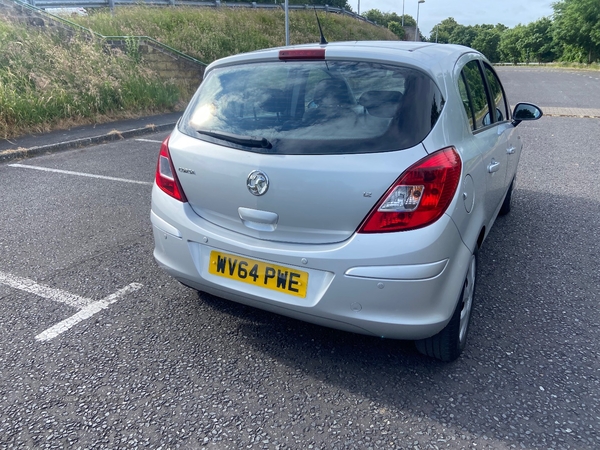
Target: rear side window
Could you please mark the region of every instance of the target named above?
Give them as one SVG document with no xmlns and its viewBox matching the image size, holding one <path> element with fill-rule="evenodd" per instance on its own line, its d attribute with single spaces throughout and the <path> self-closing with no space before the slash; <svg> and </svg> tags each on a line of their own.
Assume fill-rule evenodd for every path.
<svg viewBox="0 0 600 450">
<path fill-rule="evenodd" d="M 214 69 L 209 73 L 191 102 L 180 123 L 180 131 L 193 137 L 231 147 L 257 152 L 284 154 L 336 154 L 390 151 L 410 148 L 423 140 L 434 126 L 443 108 L 444 100 L 435 83 L 425 74 L 415 69 L 396 66 L 359 62 L 317 61 L 290 61 L 250 64 Z"/>
<path fill-rule="evenodd" d="M 500 82 L 497 76 L 491 68 L 484 62 L 484 68 L 490 92 L 495 109 L 495 122 L 499 122 L 509 120 L 509 116 L 506 102 L 501 83 Z"/>
<path fill-rule="evenodd" d="M 463 101 L 467 115 L 472 121 L 472 129 L 476 130 L 489 124 L 489 108 L 485 85 L 480 69 L 478 61 L 474 60 L 466 64 L 462 71 L 461 79 L 467 94 L 467 102 Z M 461 82 L 459 82 L 459 91 L 461 88 Z"/>
</svg>

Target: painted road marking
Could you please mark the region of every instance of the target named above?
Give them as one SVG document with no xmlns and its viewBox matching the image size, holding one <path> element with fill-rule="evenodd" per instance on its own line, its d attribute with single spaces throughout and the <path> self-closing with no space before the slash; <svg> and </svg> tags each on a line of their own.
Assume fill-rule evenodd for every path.
<svg viewBox="0 0 600 450">
<path fill-rule="evenodd" d="M 96 301 L 69 293 L 61 290 L 38 284 L 32 280 L 0 272 L 0 283 L 19 290 L 37 295 L 43 298 L 62 303 L 80 309 L 77 313 L 53 326 L 36 336 L 36 340 L 43 341 L 47 341 L 52 339 L 71 328 L 75 325 L 91 317 L 109 306 L 128 294 L 141 289 L 144 285 L 137 283 L 132 283 L 103 299 Z"/>
<path fill-rule="evenodd" d="M 8 164 L 9 167 L 19 168 L 23 168 L 56 173 L 86 177 L 106 180 L 124 182 L 136 184 L 147 185 L 151 186 L 154 183 L 127 179 L 105 176 L 86 173 L 77 172 L 43 167 L 20 164 L 16 163 L 17 164 Z"/>
<path fill-rule="evenodd" d="M 114 303 L 127 294 L 138 290 L 143 286 L 138 283 L 132 283 L 121 289 L 115 293 L 99 301 L 91 303 L 72 316 L 53 326 L 36 336 L 35 339 L 41 341 L 47 341 L 52 339 L 71 328 L 77 324 L 91 317 Z"/>
<path fill-rule="evenodd" d="M 92 300 L 85 298 L 63 291 L 38 284 L 34 281 L 29 279 L 15 276 L 1 272 L 0 273 L 0 284 L 4 284 L 10 287 L 34 294 L 47 299 L 58 302 L 77 308 L 82 308 L 92 303 Z"/>
<path fill-rule="evenodd" d="M 162 144 L 163 141 L 149 139 L 145 139 L 139 138 L 140 139 L 135 139 L 135 141 L 143 142 L 156 143 Z"/>
</svg>

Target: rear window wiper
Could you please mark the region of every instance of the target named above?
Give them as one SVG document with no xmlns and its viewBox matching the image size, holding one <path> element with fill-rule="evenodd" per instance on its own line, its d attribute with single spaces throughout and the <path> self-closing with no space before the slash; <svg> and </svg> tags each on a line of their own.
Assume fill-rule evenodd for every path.
<svg viewBox="0 0 600 450">
<path fill-rule="evenodd" d="M 252 147 L 271 149 L 272 145 L 270 141 L 263 137 L 248 136 L 238 135 L 230 133 L 220 131 L 204 130 L 195 130 L 200 134 L 231 142 L 242 145 Z"/>
</svg>

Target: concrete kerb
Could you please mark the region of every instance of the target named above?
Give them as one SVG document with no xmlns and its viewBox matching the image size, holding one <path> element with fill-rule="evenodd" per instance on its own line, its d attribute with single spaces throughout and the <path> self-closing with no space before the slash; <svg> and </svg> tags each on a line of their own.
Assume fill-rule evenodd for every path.
<svg viewBox="0 0 600 450">
<path fill-rule="evenodd" d="M 66 141 L 47 145 L 36 146 L 29 148 L 21 148 L 10 150 L 0 151 L 0 163 L 18 159 L 23 159 L 45 153 L 53 153 L 71 149 L 79 148 L 106 143 L 156 132 L 168 131 L 174 128 L 176 122 L 158 125 L 146 126 L 146 127 L 122 131 L 115 130 L 105 134 Z"/>
</svg>

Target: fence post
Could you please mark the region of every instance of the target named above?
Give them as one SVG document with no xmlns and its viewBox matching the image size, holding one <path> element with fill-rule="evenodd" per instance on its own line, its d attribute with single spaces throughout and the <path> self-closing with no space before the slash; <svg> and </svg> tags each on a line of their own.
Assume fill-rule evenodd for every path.
<svg viewBox="0 0 600 450">
<path fill-rule="evenodd" d="M 114 11 L 114 7 L 115 5 L 114 0 L 108 0 L 108 3 L 111 13 L 115 12 Z"/>
<path fill-rule="evenodd" d="M 175 0 L 169 0 L 169 5 L 171 6 L 175 6 Z"/>
<path fill-rule="evenodd" d="M 256 2 L 252 2 L 252 8 L 255 8 L 253 9 L 257 8 L 257 3 Z"/>
</svg>

